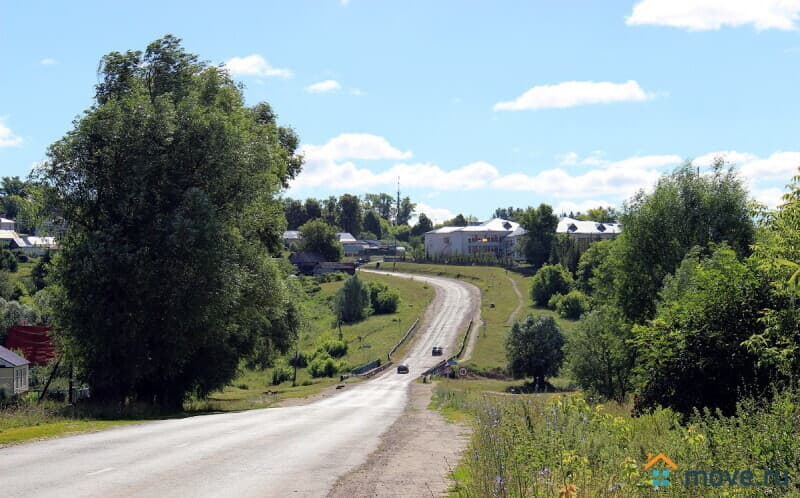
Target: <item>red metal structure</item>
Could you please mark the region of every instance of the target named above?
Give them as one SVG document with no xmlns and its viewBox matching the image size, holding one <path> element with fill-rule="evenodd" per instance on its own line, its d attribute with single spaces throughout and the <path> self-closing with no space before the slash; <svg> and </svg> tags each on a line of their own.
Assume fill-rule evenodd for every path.
<svg viewBox="0 0 800 498">
<path fill-rule="evenodd" d="M 13 326 L 8 328 L 8 334 L 4 346 L 9 349 L 22 351 L 24 357 L 34 365 L 43 366 L 51 362 L 55 357 L 55 347 L 50 334 L 50 328 L 46 326 Z"/>
</svg>

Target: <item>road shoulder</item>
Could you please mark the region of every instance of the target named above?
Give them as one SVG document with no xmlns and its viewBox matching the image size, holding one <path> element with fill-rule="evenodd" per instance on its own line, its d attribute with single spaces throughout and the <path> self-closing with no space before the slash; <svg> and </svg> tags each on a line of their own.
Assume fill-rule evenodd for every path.
<svg viewBox="0 0 800 498">
<path fill-rule="evenodd" d="M 377 450 L 370 455 L 367 462 L 339 479 L 328 496 L 336 498 L 369 497 L 402 497 L 443 496 L 452 484 L 449 474 L 455 468 L 469 440 L 469 427 L 447 422 L 438 412 L 428 409 L 433 392 L 433 384 L 411 383 L 409 390 L 410 399 L 404 414 L 381 437 L 381 442 Z"/>
</svg>

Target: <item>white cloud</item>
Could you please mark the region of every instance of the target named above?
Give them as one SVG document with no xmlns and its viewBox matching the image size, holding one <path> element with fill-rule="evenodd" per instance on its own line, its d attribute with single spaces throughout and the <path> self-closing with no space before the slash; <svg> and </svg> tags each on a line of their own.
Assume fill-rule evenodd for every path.
<svg viewBox="0 0 800 498">
<path fill-rule="evenodd" d="M 228 60 L 225 65 L 232 75 L 237 76 L 281 77 L 282 78 L 289 78 L 293 76 L 292 70 L 272 67 L 260 54 L 253 54 L 242 57 L 234 57 Z"/>
<path fill-rule="evenodd" d="M 513 111 L 552 108 L 568 108 L 584 105 L 617 102 L 639 102 L 651 99 L 655 96 L 644 91 L 636 81 L 630 80 L 624 83 L 583 81 L 568 81 L 552 85 L 535 86 L 512 101 L 499 102 L 494 105 L 494 111 L 506 110 Z"/>
<path fill-rule="evenodd" d="M 0 147 L 10 147 L 17 146 L 21 145 L 23 141 L 22 137 L 17 136 L 13 131 L 13 130 L 6 125 L 3 118 L 0 116 Z"/>
<path fill-rule="evenodd" d="M 384 137 L 376 135 L 363 133 L 343 133 L 320 146 L 314 145 L 306 145 L 300 150 L 305 156 L 307 161 L 353 159 L 382 160 L 380 159 L 401 160 L 412 158 L 412 151 L 401 151 L 390 144 Z"/>
<path fill-rule="evenodd" d="M 55 59 L 51 58 L 44 58 L 40 60 L 40 64 L 43 65 L 53 65 L 57 63 L 57 62 Z"/>
<path fill-rule="evenodd" d="M 341 89 L 341 85 L 338 81 L 329 79 L 312 84 L 306 87 L 305 90 L 310 93 L 326 93 L 333 92 L 337 91 Z"/>
<path fill-rule="evenodd" d="M 349 91 L 350 95 L 357 96 L 361 96 L 365 94 L 366 93 L 362 90 L 358 88 L 351 88 Z"/>
<path fill-rule="evenodd" d="M 439 208 L 433 207 L 424 203 L 417 203 L 413 218 L 410 219 L 411 225 L 416 225 L 419 213 L 424 213 L 433 223 L 435 225 L 454 218 L 456 214 L 446 208 Z"/>
<path fill-rule="evenodd" d="M 728 150 L 726 151 L 717 151 L 707 153 L 693 159 L 692 162 L 694 166 L 708 167 L 714 164 L 717 159 L 722 159 L 725 164 L 741 164 L 758 158 L 751 153 L 744 153 L 733 150 Z"/>
<path fill-rule="evenodd" d="M 660 25 L 697 31 L 718 30 L 724 26 L 736 27 L 751 24 L 758 30 L 776 29 L 781 30 L 793 30 L 797 28 L 796 22 L 800 14 L 800 1 L 794 0 L 643 0 L 635 5 L 630 16 L 626 18 L 626 25 Z"/>
<path fill-rule="evenodd" d="M 775 209 L 784 202 L 782 197 L 786 190 L 782 188 L 774 187 L 769 187 L 767 188 L 761 188 L 751 189 L 750 193 L 753 198 L 766 205 L 771 209 Z"/>
<path fill-rule="evenodd" d="M 783 179 L 788 183 L 791 177 L 798 173 L 798 167 L 800 167 L 800 152 L 788 151 L 784 152 L 775 152 L 768 157 L 762 159 L 756 158 L 740 164 L 739 169 L 740 173 L 746 178 L 755 181 L 775 179 Z"/>
</svg>

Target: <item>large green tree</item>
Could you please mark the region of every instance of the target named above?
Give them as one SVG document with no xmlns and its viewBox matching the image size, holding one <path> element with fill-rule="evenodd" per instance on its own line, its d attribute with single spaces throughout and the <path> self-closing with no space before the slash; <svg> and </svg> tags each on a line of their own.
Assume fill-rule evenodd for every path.
<svg viewBox="0 0 800 498">
<path fill-rule="evenodd" d="M 558 223 L 558 219 L 553 213 L 552 207 L 546 204 L 541 204 L 536 208 L 529 208 L 524 212 L 520 223 L 527 233 L 524 237 L 524 247 L 523 251 L 528 262 L 536 268 L 541 266 L 548 261 L 551 254 L 551 246 L 555 238 L 556 230 Z"/>
<path fill-rule="evenodd" d="M 425 213 L 420 213 L 418 217 L 417 223 L 411 229 L 411 236 L 420 236 L 432 230 L 433 230 L 433 224 L 432 222 Z"/>
<path fill-rule="evenodd" d="M 337 224 L 342 230 L 356 236 L 362 231 L 362 215 L 359 197 L 349 194 L 344 194 L 339 198 L 338 205 L 338 217 Z"/>
<path fill-rule="evenodd" d="M 363 228 L 364 230 L 373 234 L 377 239 L 381 239 L 383 237 L 383 233 L 381 224 L 381 220 L 378 214 L 374 210 L 370 210 L 366 212 L 364 217 Z"/>
<path fill-rule="evenodd" d="M 733 250 L 724 245 L 705 257 L 699 247 L 690 252 L 673 275 L 667 276 L 654 320 L 633 328 L 637 357 L 637 392 L 641 407 L 665 406 L 687 414 L 695 408 L 708 407 L 732 414 L 740 395 L 762 393 L 770 379 L 770 368 L 758 362 L 758 358 L 743 343 L 755 334 L 763 332 L 763 310 L 770 307 L 769 283 L 752 260 L 740 260 Z"/>
<path fill-rule="evenodd" d="M 523 321 L 514 323 L 506 340 L 506 349 L 509 373 L 515 378 L 533 377 L 535 384 L 544 385 L 545 377 L 550 377 L 557 374 L 564 360 L 564 353 L 563 349 L 566 341 L 555 321 L 552 317 L 535 317 L 528 315 Z"/>
<path fill-rule="evenodd" d="M 312 220 L 307 222 L 299 228 L 301 239 L 299 247 L 300 251 L 316 253 L 324 257 L 328 261 L 337 261 L 341 260 L 343 253 L 343 249 L 338 240 L 338 234 L 335 228 L 320 220 Z"/>
<path fill-rule="evenodd" d="M 657 297 L 665 276 L 674 272 L 687 253 L 694 247 L 708 248 L 709 244 L 725 242 L 740 256 L 748 256 L 754 237 L 754 224 L 748 194 L 741 181 L 732 170 L 726 170 L 718 163 L 709 175 L 698 175 L 694 167 L 688 164 L 659 179 L 652 193 L 639 192 L 626 206 L 621 221 L 624 228 L 598 271 L 613 276 L 604 280 L 612 286 L 599 289 L 605 298 L 616 303 L 628 319 L 640 323 L 654 315 Z"/>
<path fill-rule="evenodd" d="M 241 360 L 252 354 L 258 343 L 285 350 L 291 342 L 294 302 L 286 287 L 286 272 L 272 256 L 280 253 L 285 222 L 277 195 L 299 170 L 302 161 L 296 154 L 297 138 L 290 129 L 279 127 L 268 104 L 246 109 L 241 89 L 222 68 L 205 64 L 183 49 L 179 39 L 169 35 L 150 44 L 145 51 L 113 52 L 102 58 L 94 103 L 74 124 L 73 129 L 51 146 L 39 178 L 53 189 L 69 228 L 53 272 L 61 290 L 57 316 L 60 341 L 82 376 L 91 386 L 93 400 L 118 403 L 136 400 L 176 409 L 190 392 L 202 396 L 227 384 L 235 375 Z"/>
</svg>

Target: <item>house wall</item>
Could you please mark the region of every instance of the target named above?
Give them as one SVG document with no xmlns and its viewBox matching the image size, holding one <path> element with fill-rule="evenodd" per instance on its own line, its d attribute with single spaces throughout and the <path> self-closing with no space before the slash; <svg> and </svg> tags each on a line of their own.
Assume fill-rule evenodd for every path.
<svg viewBox="0 0 800 498">
<path fill-rule="evenodd" d="M 10 367 L 0 367 L 0 391 L 4 391 L 7 396 L 14 393 L 14 369 Z"/>
</svg>

